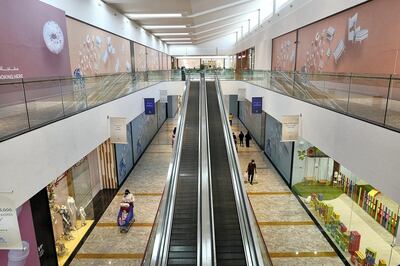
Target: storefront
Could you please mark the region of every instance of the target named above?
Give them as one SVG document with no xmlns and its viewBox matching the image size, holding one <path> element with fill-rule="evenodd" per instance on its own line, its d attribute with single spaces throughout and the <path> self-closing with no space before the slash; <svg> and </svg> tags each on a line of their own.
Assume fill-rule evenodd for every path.
<svg viewBox="0 0 400 266">
<path fill-rule="evenodd" d="M 378 187 L 373 186 L 351 171 L 349 167 L 345 167 L 318 148 L 304 139 L 300 139 L 295 142 L 281 142 L 282 125 L 277 119 L 265 113 L 265 122 L 257 118 L 256 114 L 250 112 L 250 101 L 239 102 L 239 118 L 250 131 L 254 139 L 258 142 L 258 138 L 264 134 L 259 131 L 264 131 L 265 145 L 260 145 L 282 177 L 304 204 L 310 214 L 323 229 L 332 243 L 352 265 L 400 265 L 400 234 L 399 226 L 400 204 L 391 199 Z"/>
<path fill-rule="evenodd" d="M 395 237 L 398 233 L 399 221 L 399 204 L 389 198 L 377 188 L 369 184 L 342 165 L 335 161 L 316 147 L 304 140 L 295 142 L 292 182 L 292 191 L 297 194 L 343 255 L 351 264 L 360 265 L 400 265 L 400 246 L 396 244 Z"/>
<path fill-rule="evenodd" d="M 96 149 L 83 158 L 72 167 L 47 186 L 47 194 L 53 232 L 55 247 L 57 255 L 58 264 L 63 266 L 94 222 L 95 214 L 93 199 L 102 188 L 99 154 L 98 149 Z"/>
</svg>

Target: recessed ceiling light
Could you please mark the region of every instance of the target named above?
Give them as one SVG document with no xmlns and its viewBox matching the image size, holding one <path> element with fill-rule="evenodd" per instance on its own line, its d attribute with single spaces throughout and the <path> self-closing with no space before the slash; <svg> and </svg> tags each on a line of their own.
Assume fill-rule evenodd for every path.
<svg viewBox="0 0 400 266">
<path fill-rule="evenodd" d="M 181 33 L 152 33 L 156 36 L 178 36 L 189 35 L 189 33 L 185 32 Z"/>
<path fill-rule="evenodd" d="M 143 28 L 148 29 L 171 29 L 184 28 L 188 27 L 185 25 L 143 25 Z"/>
<path fill-rule="evenodd" d="M 151 18 L 167 18 L 182 17 L 182 14 L 178 13 L 172 13 L 152 14 L 128 13 L 126 15 L 131 18 L 134 19 Z"/>
<path fill-rule="evenodd" d="M 164 38 L 160 40 L 164 41 L 180 41 L 191 40 L 191 38 Z"/>
</svg>

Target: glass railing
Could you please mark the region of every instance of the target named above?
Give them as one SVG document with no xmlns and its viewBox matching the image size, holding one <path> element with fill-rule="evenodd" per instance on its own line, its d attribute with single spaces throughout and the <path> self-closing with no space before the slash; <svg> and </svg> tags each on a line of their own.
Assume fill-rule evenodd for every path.
<svg viewBox="0 0 400 266">
<path fill-rule="evenodd" d="M 230 71 L 222 71 L 217 73 L 220 80 L 242 80 L 273 91 L 286 95 L 332 110 L 364 120 L 368 122 L 398 131 L 400 131 L 400 77 L 392 75 L 373 75 L 330 73 L 323 73 L 313 74 L 294 72 L 262 71 L 257 70 L 243 71 L 239 73 Z"/>
<path fill-rule="evenodd" d="M 111 101 L 162 81 L 181 80 L 181 74 L 179 70 L 173 70 L 169 71 L 154 71 L 131 73 L 124 73 L 76 78 L 69 77 L 62 78 L 27 80 L 4 80 L 0 81 L 0 141 L 4 140 L 47 124 L 83 111 L 98 105 Z"/>
</svg>

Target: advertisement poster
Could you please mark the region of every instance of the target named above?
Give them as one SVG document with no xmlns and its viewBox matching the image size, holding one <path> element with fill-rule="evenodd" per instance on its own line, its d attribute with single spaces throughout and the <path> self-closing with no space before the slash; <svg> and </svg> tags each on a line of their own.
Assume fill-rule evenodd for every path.
<svg viewBox="0 0 400 266">
<path fill-rule="evenodd" d="M 246 95 L 246 90 L 245 88 L 241 88 L 239 89 L 238 90 L 238 101 L 245 101 Z"/>
<path fill-rule="evenodd" d="M 168 101 L 168 91 L 166 90 L 160 90 L 160 103 L 167 103 Z"/>
<path fill-rule="evenodd" d="M 111 143 L 123 144 L 127 144 L 127 137 L 126 122 L 126 118 L 120 117 L 110 117 L 110 137 Z"/>
<path fill-rule="evenodd" d="M 155 102 L 154 98 L 144 98 L 145 114 L 148 115 L 154 115 L 155 113 Z"/>
<path fill-rule="evenodd" d="M 283 142 L 287 142 L 294 141 L 298 140 L 299 134 L 299 116 L 297 115 L 292 115 L 288 116 L 283 116 L 282 119 L 282 136 L 281 141 Z"/>
<path fill-rule="evenodd" d="M 263 98 L 261 97 L 252 97 L 252 113 L 261 114 L 262 112 L 262 102 Z"/>
<path fill-rule="evenodd" d="M 294 31 L 273 39 L 272 50 L 273 55 L 272 60 L 272 69 L 276 71 L 295 71 L 296 53 L 296 45 L 297 31 Z"/>
<path fill-rule="evenodd" d="M 0 16 L 0 79 L 23 79 L 70 76 L 70 65 L 66 24 L 65 16 L 65 12 L 61 10 L 39 1 L 25 0 L 16 1 L 8 0 L 1 1 Z M 0 100 L 0 105 L 15 96 L 13 93 L 8 93 Z M 46 90 L 38 91 L 39 97 L 43 96 L 43 91 L 47 92 Z M 25 15 L 27 10 L 29 10 L 29 16 Z"/>
<path fill-rule="evenodd" d="M 91 76 L 99 74 L 105 74 L 127 72 L 131 72 L 132 68 L 131 64 L 130 43 L 128 40 L 122 38 L 73 19 L 67 17 L 67 28 L 69 39 L 69 46 L 71 66 L 71 71 L 74 75 Z"/>
<path fill-rule="evenodd" d="M 3 193 L 0 196 L 0 249 L 22 249 L 22 244 L 20 234 L 19 226 L 17 216 L 16 209 L 12 201 Z"/>
</svg>

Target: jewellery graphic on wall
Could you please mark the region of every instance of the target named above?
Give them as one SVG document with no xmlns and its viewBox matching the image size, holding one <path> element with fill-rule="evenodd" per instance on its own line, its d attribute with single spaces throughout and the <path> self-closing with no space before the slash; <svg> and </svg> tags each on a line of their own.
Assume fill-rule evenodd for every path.
<svg viewBox="0 0 400 266">
<path fill-rule="evenodd" d="M 60 26 L 54 21 L 48 21 L 44 24 L 43 29 L 43 38 L 46 45 L 46 46 L 50 52 L 54 54 L 58 54 L 63 50 L 64 46 L 64 35 Z"/>
</svg>

